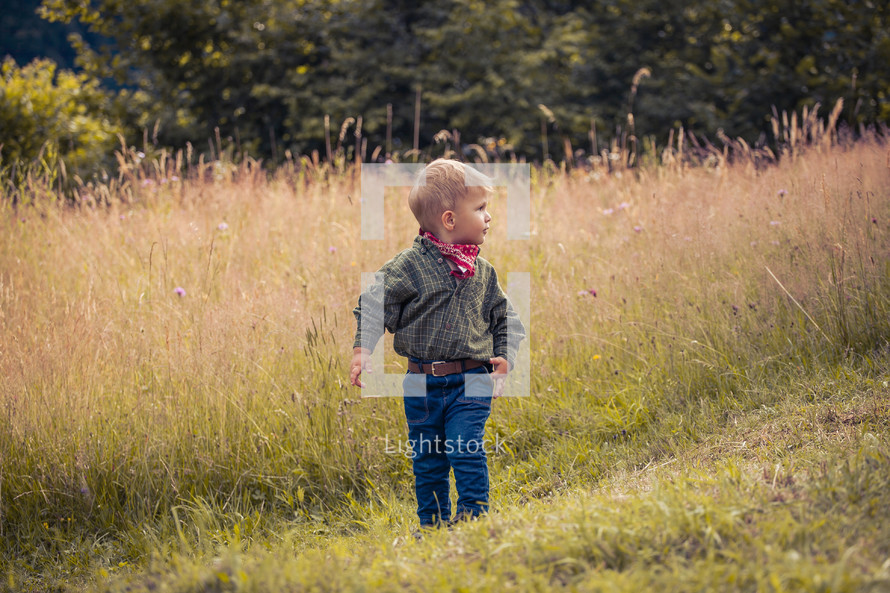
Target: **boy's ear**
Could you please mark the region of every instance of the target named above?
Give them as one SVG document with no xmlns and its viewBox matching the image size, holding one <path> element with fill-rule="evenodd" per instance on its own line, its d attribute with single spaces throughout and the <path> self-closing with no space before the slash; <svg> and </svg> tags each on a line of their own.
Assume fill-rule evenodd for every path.
<svg viewBox="0 0 890 593">
<path fill-rule="evenodd" d="M 454 212 L 450 210 L 446 210 L 442 215 L 441 218 L 442 223 L 445 229 L 449 231 L 453 230 L 454 226 Z"/>
</svg>

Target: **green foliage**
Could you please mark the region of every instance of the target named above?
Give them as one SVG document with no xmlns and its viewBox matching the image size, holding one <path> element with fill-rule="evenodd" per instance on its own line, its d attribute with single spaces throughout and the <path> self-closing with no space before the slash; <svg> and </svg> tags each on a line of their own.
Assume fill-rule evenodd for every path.
<svg viewBox="0 0 890 593">
<path fill-rule="evenodd" d="M 695 76 L 707 84 L 711 100 L 721 116 L 721 124 L 734 133 L 751 137 L 766 128 L 767 106 L 797 109 L 819 103 L 829 105 L 842 97 L 848 107 L 845 113 L 847 122 L 854 125 L 865 122 L 887 121 L 890 114 L 890 85 L 880 66 L 890 58 L 890 13 L 886 4 L 867 2 L 862 6 L 839 0 L 825 0 L 804 3 L 787 0 L 756 1 L 736 0 L 730 4 L 731 10 L 720 14 L 724 7 L 714 3 L 707 17 L 720 25 L 710 38 L 709 56 Z"/>
<path fill-rule="evenodd" d="M 428 147 L 441 130 L 461 132 L 448 138 L 452 149 L 478 141 L 491 158 L 509 153 L 560 159 L 571 146 L 599 154 L 613 140 L 629 146 L 643 136 L 656 135 L 649 152 L 664 144 L 669 130 L 677 126 L 713 136 L 720 130 L 753 143 L 769 132 L 771 109 L 794 111 L 844 98 L 842 121 L 855 125 L 890 121 L 890 89 L 882 66 L 890 61 L 889 9 L 879 2 L 864 9 L 839 0 L 813 2 L 729 0 L 712 1 L 616 0 L 592 3 L 527 0 L 359 1 L 248 0 L 243 2 L 145 0 L 123 3 L 118 0 L 43 0 L 44 17 L 84 26 L 111 42 L 99 48 L 74 35 L 81 63 L 94 77 L 113 77 L 128 90 L 124 95 L 133 140 L 143 129 L 156 130 L 155 141 L 167 145 L 202 144 L 218 130 L 243 150 L 281 162 L 287 149 L 296 154 L 325 149 L 327 143 L 371 154 L 377 148 L 402 152 L 414 144 L 416 89 L 421 88 L 420 147 Z M 341 121 L 344 135 L 351 127 L 355 140 L 337 137 Z M 387 123 L 387 104 L 392 106 L 391 125 Z"/>
<path fill-rule="evenodd" d="M 23 166 L 34 163 L 39 164 L 45 169 L 56 170 L 62 160 L 69 172 L 86 174 L 108 164 L 120 131 L 120 126 L 111 120 L 109 94 L 100 87 L 98 82 L 87 75 L 66 70 L 58 71 L 54 62 L 47 60 L 37 60 L 21 68 L 11 59 L 6 59 L 2 65 L 0 84 L 0 129 L 4 130 L 0 142 L 1 170 L 21 172 Z"/>
<path fill-rule="evenodd" d="M 244 150 L 267 155 L 274 152 L 275 143 L 283 141 L 293 148 L 292 141 L 301 137 L 301 121 L 310 111 L 304 103 L 301 87 L 330 52 L 326 39 L 335 16 L 349 7 L 329 9 L 322 3 L 248 1 L 183 3 L 172 0 L 141 0 L 125 3 L 109 0 L 85 5 L 80 1 L 46 0 L 43 13 L 49 18 L 87 22 L 93 32 L 112 38 L 115 44 L 94 48 L 78 35 L 73 38 L 85 69 L 99 77 L 113 77 L 127 88 L 143 92 L 128 94 L 127 104 L 135 130 L 159 128 L 158 141 L 181 146 L 187 141 L 200 142 L 213 137 L 217 127 L 223 136 L 235 138 Z"/>
</svg>

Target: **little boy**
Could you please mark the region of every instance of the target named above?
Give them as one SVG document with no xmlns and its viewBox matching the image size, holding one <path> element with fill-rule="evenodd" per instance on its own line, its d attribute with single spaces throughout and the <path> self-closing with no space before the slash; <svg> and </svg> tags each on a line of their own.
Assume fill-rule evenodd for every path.
<svg viewBox="0 0 890 593">
<path fill-rule="evenodd" d="M 412 245 L 382 266 L 382 285 L 364 291 L 354 312 L 358 323 L 350 372 L 350 384 L 365 387 L 359 377 L 363 370 L 370 372 L 370 353 L 380 336 L 363 333 L 363 328 L 382 327 L 394 334 L 394 351 L 408 358 L 408 372 L 404 380 L 404 405 L 411 443 L 418 516 L 422 527 L 435 526 L 477 517 L 488 510 L 489 479 L 486 454 L 483 445 L 485 424 L 490 414 L 492 398 L 501 395 L 505 377 L 515 361 L 516 351 L 526 332 L 500 286 L 493 266 L 477 254 L 492 221 L 486 207 L 492 191 L 490 179 L 458 161 L 438 159 L 423 169 L 409 195 L 408 203 L 421 228 Z M 455 517 L 451 517 L 448 471 L 454 470 L 458 498 Z"/>
</svg>

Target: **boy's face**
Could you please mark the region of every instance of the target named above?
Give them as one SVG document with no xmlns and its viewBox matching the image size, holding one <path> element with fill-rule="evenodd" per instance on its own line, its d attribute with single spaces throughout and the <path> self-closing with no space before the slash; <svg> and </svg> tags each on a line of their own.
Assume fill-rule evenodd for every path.
<svg viewBox="0 0 890 593">
<path fill-rule="evenodd" d="M 487 192 L 480 188 L 470 188 L 467 194 L 456 204 L 453 217 L 454 228 L 451 234 L 451 242 L 457 244 L 470 244 L 481 245 L 484 241 L 490 225 L 491 217 L 487 210 L 489 196 Z"/>
</svg>

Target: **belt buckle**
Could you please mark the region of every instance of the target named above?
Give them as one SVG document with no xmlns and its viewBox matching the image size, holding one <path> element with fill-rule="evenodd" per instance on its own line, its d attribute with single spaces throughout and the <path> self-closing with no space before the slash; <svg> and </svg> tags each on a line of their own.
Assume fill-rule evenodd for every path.
<svg viewBox="0 0 890 593">
<path fill-rule="evenodd" d="M 431 374 L 435 377 L 441 377 L 446 375 L 448 373 L 442 374 L 443 375 L 438 374 L 436 369 L 437 365 L 442 365 L 447 364 L 447 361 L 435 361 L 430 364 L 431 368 Z"/>
</svg>

